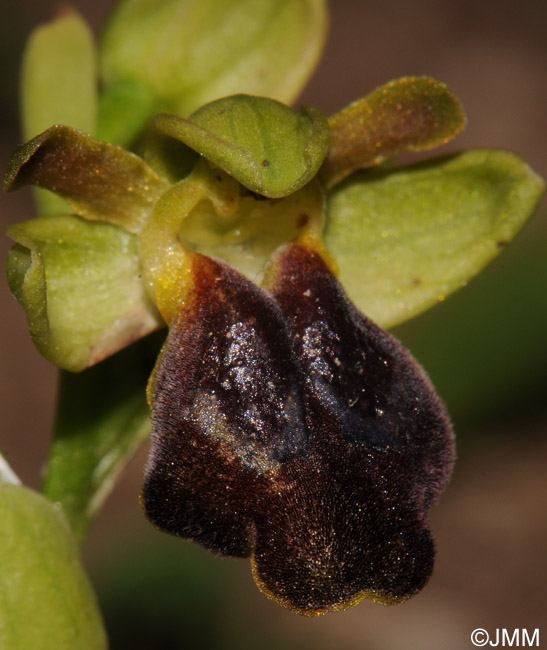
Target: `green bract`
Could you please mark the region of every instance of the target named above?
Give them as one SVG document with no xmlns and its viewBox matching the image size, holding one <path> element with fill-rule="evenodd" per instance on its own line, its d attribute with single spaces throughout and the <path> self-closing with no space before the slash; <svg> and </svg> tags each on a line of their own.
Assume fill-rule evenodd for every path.
<svg viewBox="0 0 547 650">
<path fill-rule="evenodd" d="M 16 485 L 0 482 L 0 520 L 2 524 L 0 544 L 0 646 L 4 650 L 102 650 L 107 649 L 107 641 L 96 600 L 88 580 L 81 566 L 77 546 L 67 522 L 59 508 L 53 506 L 51 502 L 32 490 Z"/>
</svg>

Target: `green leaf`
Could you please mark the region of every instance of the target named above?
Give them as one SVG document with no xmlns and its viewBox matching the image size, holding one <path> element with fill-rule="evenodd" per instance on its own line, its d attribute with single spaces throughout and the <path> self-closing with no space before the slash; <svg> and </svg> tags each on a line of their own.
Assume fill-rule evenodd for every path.
<svg viewBox="0 0 547 650">
<path fill-rule="evenodd" d="M 273 198 L 278 198 L 296 191 L 315 176 L 327 152 L 329 137 L 327 120 L 319 110 L 312 107 L 303 107 L 300 114 L 275 100 L 244 95 L 237 95 L 218 100 L 200 108 L 188 120 L 171 115 L 158 115 L 151 124 L 152 133 L 148 141 L 148 154 L 155 161 L 161 160 L 161 150 L 167 138 L 175 139 L 197 152 L 238 180 L 242 185 L 255 192 Z M 164 169 L 172 167 L 172 148 Z"/>
<path fill-rule="evenodd" d="M 329 199 L 325 243 L 339 266 L 339 277 L 349 295 L 361 310 L 384 328 L 403 322 L 447 297 L 480 271 L 516 234 L 532 214 L 544 190 L 544 183 L 520 158 L 509 152 L 490 150 L 475 150 L 392 171 L 359 172 L 332 192 Z"/>
<path fill-rule="evenodd" d="M 321 172 L 322 179 L 329 188 L 356 170 L 378 164 L 398 153 L 431 149 L 449 141 L 465 127 L 466 120 L 463 108 L 456 96 L 442 83 L 428 77 L 407 77 L 390 82 L 378 88 L 366 97 L 353 103 L 329 119 L 331 138 L 329 151 Z"/>
<path fill-rule="evenodd" d="M 61 503 L 76 536 L 81 540 L 125 465 L 148 436 L 150 431 L 149 414 L 146 398 L 146 384 L 164 338 L 164 332 L 159 332 L 78 375 L 62 372 L 57 420 L 43 490 L 52 501 Z"/>
<path fill-rule="evenodd" d="M 30 184 L 47 188 L 65 198 L 76 213 L 86 219 L 104 221 L 121 226 L 131 232 L 138 232 L 157 198 L 168 187 L 168 183 L 157 175 L 137 156 L 117 146 L 96 140 L 85 134 L 65 126 L 54 126 L 19 148 L 12 156 L 4 181 L 4 189 L 8 192 Z"/>
<path fill-rule="evenodd" d="M 324 0 L 202 0 L 155 0 L 126 0 L 118 5 L 104 33 L 101 50 L 101 73 L 107 88 L 131 79 L 147 87 L 160 102 L 161 110 L 187 116 L 203 104 L 224 96 L 243 93 L 268 96 L 290 104 L 298 95 L 317 64 L 325 39 L 327 17 Z"/>
<path fill-rule="evenodd" d="M 72 9 L 67 9 L 50 22 L 35 29 L 28 40 L 23 59 L 21 84 L 23 136 L 26 141 L 55 124 L 63 123 L 91 134 L 95 131 L 97 107 L 97 78 L 95 44 L 91 30 L 82 17 Z M 49 192 L 39 191 L 36 195 L 40 211 L 46 214 L 67 212 L 65 202 Z"/>
<path fill-rule="evenodd" d="M 76 543 L 61 511 L 41 495 L 26 488 L 0 482 L 0 518 L 2 533 L 0 537 L 0 648 L 7 650 L 107 650 L 107 640 L 94 593 L 82 567 Z"/>
<path fill-rule="evenodd" d="M 77 371 L 97 362 L 160 326 L 161 318 L 151 303 L 139 277 L 140 266 L 136 236 L 110 224 L 91 223 L 74 216 L 49 216 L 12 225 L 7 232 L 18 244 L 10 253 L 7 270 L 10 289 L 26 310 L 31 334 L 38 349 L 46 358 L 62 368 Z"/>
</svg>

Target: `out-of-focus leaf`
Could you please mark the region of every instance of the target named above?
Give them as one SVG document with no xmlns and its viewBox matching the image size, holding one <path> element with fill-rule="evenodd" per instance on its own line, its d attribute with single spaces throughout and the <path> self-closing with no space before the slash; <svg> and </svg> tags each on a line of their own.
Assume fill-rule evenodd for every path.
<svg viewBox="0 0 547 650">
<path fill-rule="evenodd" d="M 80 374 L 62 373 L 57 421 L 43 491 L 52 501 L 61 503 L 76 536 L 81 539 L 113 486 L 121 470 L 148 436 L 150 428 L 148 407 L 146 401 L 146 385 L 164 337 L 163 332 L 159 332 Z"/>
<path fill-rule="evenodd" d="M 30 36 L 26 46 L 22 68 L 22 111 L 23 133 L 25 140 L 31 139 L 54 124 L 62 123 L 91 134 L 95 131 L 97 105 L 96 56 L 92 31 L 82 17 L 71 9 L 66 11 L 50 22 L 36 28 Z"/>
<path fill-rule="evenodd" d="M 62 512 L 41 495 L 26 488 L 0 482 L 0 523 L 2 532 L 0 539 L 0 648 L 6 650 L 107 650 L 107 640 L 94 593 L 82 567 L 76 543 Z"/>
<path fill-rule="evenodd" d="M 177 140 L 200 154 L 235 178 L 243 185 L 254 192 L 273 198 L 278 198 L 296 191 L 315 176 L 327 152 L 329 135 L 327 118 L 318 110 L 312 107 L 305 107 L 298 113 L 276 101 L 264 98 L 245 95 L 237 95 L 218 100 L 200 108 L 188 120 L 172 115 L 161 115 L 154 119 L 148 143 L 148 156 L 158 164 L 166 138 Z M 174 171 L 172 147 L 164 167 L 157 170 L 162 174 L 169 168 Z"/>
<path fill-rule="evenodd" d="M 446 85 L 428 77 L 408 77 L 393 81 L 380 87 L 364 98 L 353 103 L 329 119 L 331 138 L 329 151 L 321 172 L 325 184 L 330 187 L 349 175 L 356 169 L 369 167 L 380 163 L 398 153 L 431 149 L 449 141 L 465 127 L 466 119 L 462 105 Z"/>
<path fill-rule="evenodd" d="M 385 328 L 400 323 L 431 306 L 462 286 L 475 275 L 511 240 L 532 214 L 544 190 L 544 183 L 520 158 L 508 151 L 476 150 L 388 172 L 359 172 L 332 192 L 329 200 L 325 243 L 339 266 L 340 279 L 349 295 L 362 311 Z"/>
<path fill-rule="evenodd" d="M 139 277 L 140 266 L 136 236 L 110 224 L 89 222 L 74 216 L 49 216 L 10 226 L 8 233 L 18 244 L 11 250 L 7 269 L 10 288 L 27 313 L 31 335 L 40 352 L 48 359 L 62 368 L 78 371 L 99 361 L 160 326 L 161 318 L 152 304 Z"/>
<path fill-rule="evenodd" d="M 99 99 L 99 109 L 97 131 L 97 138 L 106 142 L 129 148 L 138 138 L 144 129 L 149 119 L 158 112 L 155 100 L 146 87 L 133 81 L 127 81 L 118 84 L 102 93 Z"/>
<path fill-rule="evenodd" d="M 54 124 L 65 124 L 91 134 L 95 131 L 97 107 L 97 78 L 95 45 L 91 30 L 82 17 L 73 10 L 67 9 L 50 22 L 35 28 L 26 45 L 22 68 L 22 123 L 24 141 L 32 138 Z M 39 209 L 44 214 L 62 213 L 67 211 L 64 201 L 50 192 L 39 190 L 36 194 Z"/>
<path fill-rule="evenodd" d="M 128 80 L 134 80 L 148 87 L 161 104 L 161 110 L 187 116 L 201 105 L 221 97 L 238 93 L 247 93 L 272 97 L 286 103 L 292 103 L 315 68 L 324 43 L 327 18 L 324 0 L 202 0 L 126 0 L 118 5 L 105 31 L 101 49 L 101 73 L 107 88 Z"/>
<path fill-rule="evenodd" d="M 131 232 L 138 232 L 156 199 L 168 186 L 167 181 L 158 176 L 137 156 L 117 146 L 97 140 L 67 126 L 54 126 L 22 146 L 13 154 L 4 181 L 4 190 L 9 191 L 31 184 L 47 188 L 65 198 L 76 213 L 86 219 L 104 221 L 121 226 Z"/>
</svg>

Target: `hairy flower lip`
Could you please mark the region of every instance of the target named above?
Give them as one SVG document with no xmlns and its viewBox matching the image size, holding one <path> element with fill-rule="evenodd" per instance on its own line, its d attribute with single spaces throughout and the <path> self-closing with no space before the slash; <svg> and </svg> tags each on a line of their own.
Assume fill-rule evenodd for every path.
<svg viewBox="0 0 547 650">
<path fill-rule="evenodd" d="M 432 572 L 434 548 L 426 514 L 448 480 L 454 457 L 452 431 L 446 413 L 424 373 L 396 341 L 356 311 L 318 253 L 301 244 L 286 245 L 275 257 L 266 293 L 227 266 L 203 256 L 194 256 L 195 287 L 179 321 L 173 324 L 150 384 L 153 428 L 153 440 L 142 496 L 144 511 L 157 528 L 196 541 L 216 553 L 241 557 L 251 555 L 254 579 L 267 596 L 299 613 L 312 616 L 349 607 L 366 596 L 383 603 L 401 602 L 421 589 Z M 329 336 L 307 348 L 305 333 L 318 322 L 325 322 Z M 345 419 L 334 402 L 349 399 L 353 420 Z M 317 388 L 331 374 L 329 391 Z"/>
</svg>

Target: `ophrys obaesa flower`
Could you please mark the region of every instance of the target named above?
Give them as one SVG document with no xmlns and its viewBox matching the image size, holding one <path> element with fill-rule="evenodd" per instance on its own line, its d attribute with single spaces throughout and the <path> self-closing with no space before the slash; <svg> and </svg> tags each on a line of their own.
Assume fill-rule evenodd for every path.
<svg viewBox="0 0 547 650">
<path fill-rule="evenodd" d="M 103 87 L 96 125 L 85 133 L 70 126 L 51 126 L 15 152 L 4 183 L 7 190 L 33 183 L 62 197 L 65 207 L 46 199 L 48 214 L 9 229 L 15 244 L 8 263 L 9 286 L 27 311 L 31 333 L 41 353 L 66 371 L 85 371 L 78 380 L 65 374 L 64 395 L 98 391 L 106 373 L 136 384 L 111 401 L 104 428 L 90 426 L 84 437 L 91 454 L 76 479 L 67 479 L 69 465 L 82 450 L 67 435 L 66 421 L 55 443 L 45 489 L 47 495 L 63 504 L 76 530 L 82 533 L 121 464 L 149 431 L 146 410 L 136 392 L 142 387 L 143 346 L 99 362 L 155 330 L 170 328 L 148 387 L 153 439 L 141 502 L 154 525 L 225 555 L 251 556 L 255 581 L 267 595 L 300 613 L 312 615 L 353 605 L 364 597 L 387 603 L 403 601 L 423 587 L 433 568 L 434 547 L 426 516 L 448 480 L 454 458 L 452 430 L 443 406 L 422 369 L 384 329 L 412 317 L 467 283 L 518 232 L 541 196 L 543 184 L 514 153 L 478 149 L 399 168 L 392 159 L 401 152 L 428 150 L 452 139 L 466 124 L 462 107 L 446 85 L 426 77 L 408 77 L 386 84 L 328 119 L 316 107 L 288 108 L 314 64 L 323 38 L 324 6 L 317 2 L 227 3 L 199 37 L 201 22 L 211 21 L 212 3 L 168 2 L 156 16 L 158 24 L 180 25 L 186 37 L 171 29 L 172 48 L 159 47 L 145 3 L 123 2 L 106 33 L 101 54 Z M 80 20 L 71 14 L 48 29 L 83 30 Z M 39 42 L 29 56 L 28 69 L 42 65 Z M 290 53 L 278 44 L 289 37 L 300 46 Z M 271 58 L 279 50 L 285 53 L 272 67 Z"/>
</svg>

